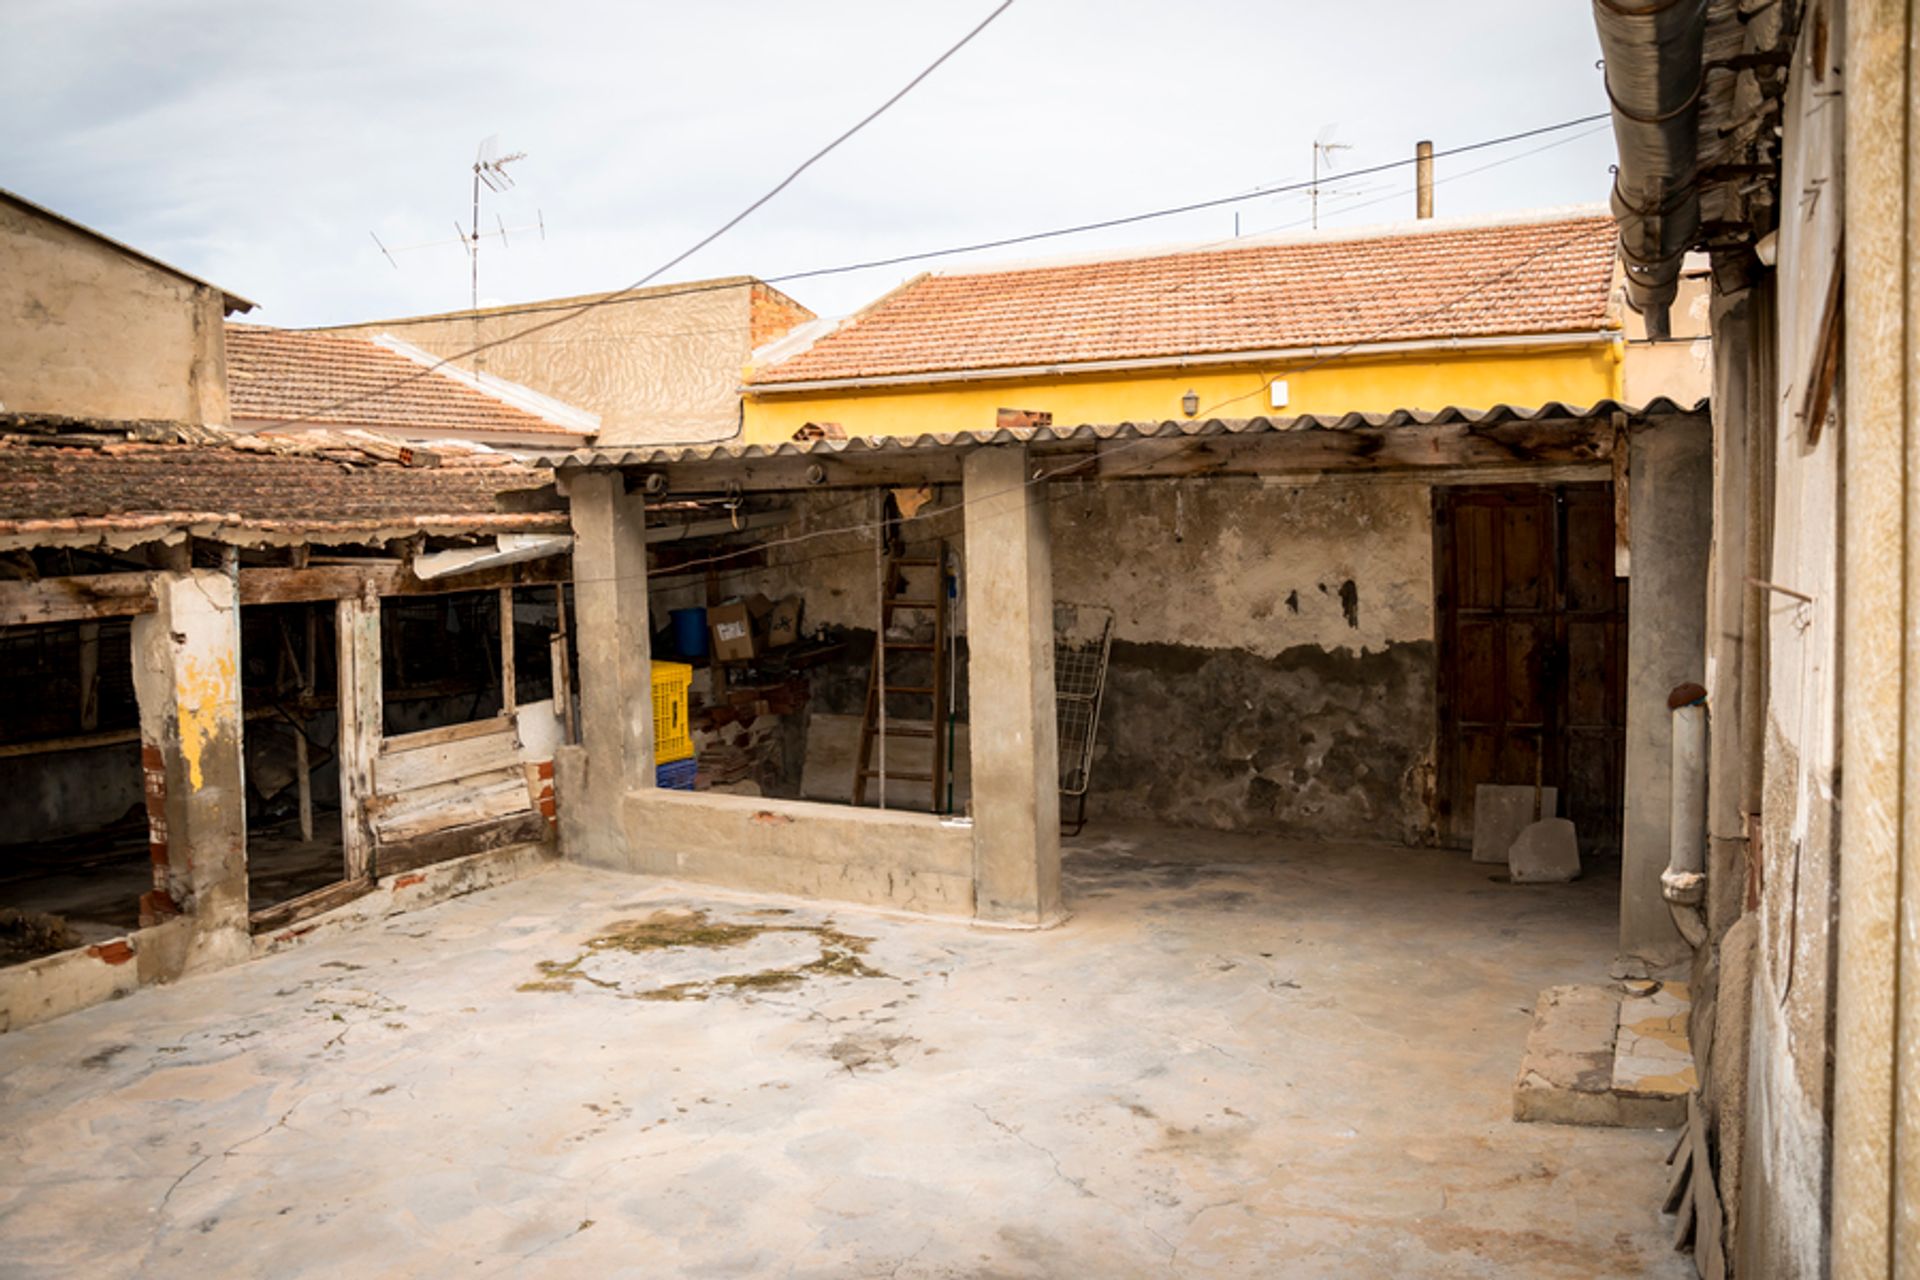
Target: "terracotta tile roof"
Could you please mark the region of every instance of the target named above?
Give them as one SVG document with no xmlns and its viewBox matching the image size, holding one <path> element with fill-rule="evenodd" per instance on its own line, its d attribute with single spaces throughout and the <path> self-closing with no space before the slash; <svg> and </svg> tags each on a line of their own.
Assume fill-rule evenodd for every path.
<svg viewBox="0 0 1920 1280">
<path fill-rule="evenodd" d="M 289 430 L 317 427 L 355 427 L 418 436 L 453 431 L 578 438 L 588 433 L 546 419 L 476 389 L 443 371 L 426 372 L 427 367 L 365 338 L 228 323 L 226 337 L 230 407 L 235 421 L 296 421 Z"/>
<path fill-rule="evenodd" d="M 323 544 L 373 543 L 417 533 L 445 535 L 564 531 L 568 528 L 565 511 L 530 509 L 551 505 L 551 477 L 496 453 L 466 457 L 442 454 L 443 466 L 406 466 L 354 451 L 348 438 L 327 433 L 320 442 L 235 435 L 204 428 L 180 428 L 196 444 L 128 438 L 124 433 L 0 434 L 0 545 L 81 545 L 104 540 L 126 545 L 176 530 L 242 545 L 308 541 Z"/>
<path fill-rule="evenodd" d="M 787 383 L 1452 337 L 1566 333 L 1606 328 L 1614 262 L 1615 223 L 1603 214 L 1504 224 L 1438 225 L 1433 229 L 1343 239 L 1317 238 L 989 272 L 927 275 L 909 283 L 797 355 L 754 373 L 751 383 Z"/>
</svg>

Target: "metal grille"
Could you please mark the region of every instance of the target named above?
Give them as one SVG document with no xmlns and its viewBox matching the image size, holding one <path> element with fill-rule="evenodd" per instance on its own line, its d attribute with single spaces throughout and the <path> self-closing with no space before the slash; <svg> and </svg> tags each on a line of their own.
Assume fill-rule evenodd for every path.
<svg viewBox="0 0 1920 1280">
<path fill-rule="evenodd" d="M 1100 709 L 1108 667 L 1113 618 L 1110 609 L 1056 604 L 1054 654 L 1056 706 L 1059 744 L 1060 793 L 1069 796 L 1084 796 L 1088 789 Z"/>
</svg>

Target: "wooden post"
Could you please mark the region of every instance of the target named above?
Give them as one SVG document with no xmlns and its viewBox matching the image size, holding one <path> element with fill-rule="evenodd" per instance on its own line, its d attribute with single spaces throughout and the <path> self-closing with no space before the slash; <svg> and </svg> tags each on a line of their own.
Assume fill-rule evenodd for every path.
<svg viewBox="0 0 1920 1280">
<path fill-rule="evenodd" d="M 97 730 L 99 708 L 98 691 L 99 641 L 100 627 L 98 622 L 85 622 L 79 628 L 78 674 L 80 690 L 79 727 L 82 733 Z"/>
<path fill-rule="evenodd" d="M 572 744 L 578 741 L 572 696 L 571 665 L 568 653 L 568 627 L 565 585 L 555 585 L 556 629 L 549 642 L 554 696 L 562 727 L 563 743 Z"/>
<path fill-rule="evenodd" d="M 500 650 L 502 703 L 501 714 L 510 716 L 516 711 L 516 684 L 513 587 L 507 586 L 499 589 Z"/>
<path fill-rule="evenodd" d="M 303 842 L 310 842 L 314 839 L 313 800 L 310 772 L 309 747 L 304 719 L 306 709 L 314 692 L 317 678 L 317 660 L 316 649 L 317 635 L 316 616 L 312 604 L 302 606 L 304 618 L 304 662 L 298 672 L 301 697 L 299 704 L 302 722 L 296 723 L 295 747 L 298 787 L 299 825 Z"/>
<path fill-rule="evenodd" d="M 346 879 L 370 879 L 373 866 L 373 838 L 370 803 L 374 796 L 373 766 L 382 736 L 382 689 L 380 607 L 378 595 L 341 600 L 336 606 L 338 689 L 338 740 L 339 782 Z"/>
</svg>

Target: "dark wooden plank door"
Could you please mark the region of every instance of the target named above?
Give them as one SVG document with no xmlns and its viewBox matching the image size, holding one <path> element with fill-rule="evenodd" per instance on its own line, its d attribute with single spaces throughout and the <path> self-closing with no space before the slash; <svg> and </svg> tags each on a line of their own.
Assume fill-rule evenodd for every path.
<svg viewBox="0 0 1920 1280">
<path fill-rule="evenodd" d="M 1442 840 L 1458 846 L 1471 842 L 1474 791 L 1481 783 L 1533 784 L 1539 752 L 1544 783 L 1561 789 L 1561 812 L 1575 821 L 1584 851 L 1618 852 L 1624 741 L 1625 582 L 1613 577 L 1613 506 L 1609 484 L 1555 486 L 1513 485 L 1436 489 L 1435 517 L 1440 727 L 1438 819 Z"/>
</svg>

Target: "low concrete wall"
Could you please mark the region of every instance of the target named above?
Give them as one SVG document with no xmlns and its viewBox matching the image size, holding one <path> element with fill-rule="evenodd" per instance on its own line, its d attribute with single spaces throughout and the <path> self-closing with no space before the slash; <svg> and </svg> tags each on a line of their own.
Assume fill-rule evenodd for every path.
<svg viewBox="0 0 1920 1280">
<path fill-rule="evenodd" d="M 623 807 L 627 854 L 615 864 L 590 856 L 579 859 L 591 865 L 726 886 L 730 888 L 839 900 L 929 914 L 970 918 L 974 913 L 974 832 L 969 825 L 947 823 L 927 813 L 875 810 L 730 795 L 659 790 L 629 791 Z"/>
<path fill-rule="evenodd" d="M 190 964 L 196 923 L 192 916 L 180 916 L 154 927 L 136 930 L 121 938 L 63 952 L 0 970 L 0 1034 L 128 995 L 143 987 L 270 953 L 525 876 L 557 862 L 551 843 L 508 846 L 383 878 L 355 901 L 270 934 L 252 937 L 249 950 L 228 954 L 218 963 Z"/>
<path fill-rule="evenodd" d="M 254 957 L 277 952 L 312 940 L 336 934 L 537 873 L 559 862 L 552 843 L 528 843 L 508 846 L 382 877 L 365 895 L 332 910 L 269 933 L 253 936 L 252 947 Z"/>
</svg>

